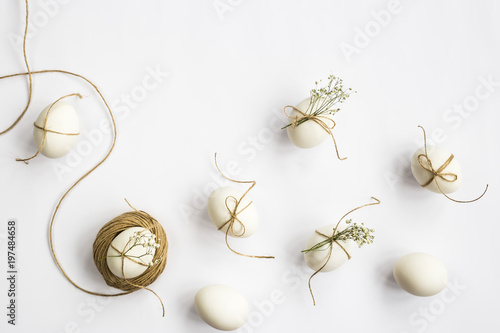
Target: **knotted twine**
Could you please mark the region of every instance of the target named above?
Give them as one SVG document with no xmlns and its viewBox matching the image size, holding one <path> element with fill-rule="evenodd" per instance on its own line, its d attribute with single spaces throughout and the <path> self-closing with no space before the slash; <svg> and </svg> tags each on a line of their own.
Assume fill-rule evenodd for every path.
<svg viewBox="0 0 500 333">
<path fill-rule="evenodd" d="M 82 79 L 86 82 L 95 90 L 105 107 L 112 123 L 112 143 L 106 155 L 93 167 L 82 176 L 62 195 L 57 204 L 50 220 L 49 229 L 49 244 L 52 255 L 57 266 L 68 281 L 76 288 L 86 293 L 97 296 L 112 297 L 127 295 L 138 289 L 145 289 L 150 291 L 158 297 L 161 303 L 164 317 L 165 311 L 161 298 L 149 288 L 145 288 L 147 282 L 152 283 L 156 278 L 141 280 L 127 282 L 128 286 L 123 292 L 114 294 L 109 294 L 90 291 L 80 286 L 69 277 L 59 261 L 54 248 L 53 230 L 56 217 L 64 200 L 75 187 L 108 159 L 116 144 L 117 132 L 117 128 L 113 113 L 109 105 L 98 87 L 91 81 L 85 77 L 79 74 L 64 70 L 55 69 L 47 70 L 31 71 L 28 62 L 26 52 L 26 43 L 29 20 L 29 7 L 28 0 L 25 0 L 26 8 L 26 19 L 24 36 L 23 41 L 23 51 L 27 72 L 0 76 L 0 80 L 10 78 L 21 76 L 28 76 L 29 80 L 29 90 L 28 101 L 23 111 L 17 119 L 5 130 L 0 133 L 0 135 L 5 134 L 15 127 L 26 113 L 31 103 L 33 90 L 32 75 L 37 74 L 57 73 L 71 76 Z M 115 221 L 139 221 L 141 225 L 146 219 L 153 223 L 151 227 L 157 230 L 159 225 L 154 223 L 152 217 L 145 218 L 143 214 L 148 214 L 135 210 L 135 214 L 126 213 L 116 218 Z M 156 269 L 151 270 L 151 273 L 161 274 L 166 264 L 166 254 L 160 261 Z M 144 274 L 149 277 L 151 266 Z M 65 98 L 70 96 L 80 94 L 70 94 L 59 99 Z M 164 253 L 161 246 L 158 254 Z M 102 276 L 109 285 L 106 279 L 108 274 Z M 69 135 L 73 133 L 58 133 Z M 121 284 L 115 284 L 117 286 L 124 286 Z M 161 238 L 166 241 L 166 236 Z M 47 115 L 45 121 L 45 126 L 47 122 Z M 20 160 L 26 162 L 30 159 L 22 160 Z M 164 246 L 169 247 L 165 242 Z M 135 216 L 131 220 L 130 216 Z M 43 129 L 45 133 L 46 126 Z M 140 284 L 142 281 L 144 285 Z M 52 104 L 53 106 L 57 101 Z"/>
<path fill-rule="evenodd" d="M 261 256 L 244 254 L 239 252 L 235 250 L 229 245 L 228 240 L 228 234 L 230 230 L 235 237 L 242 237 L 245 233 L 246 229 L 244 223 L 239 219 L 238 215 L 242 213 L 246 209 L 254 202 L 252 201 L 243 208 L 239 209 L 240 204 L 253 187 L 256 185 L 256 181 L 240 181 L 231 179 L 224 175 L 224 174 L 220 169 L 217 162 L 217 154 L 216 152 L 214 158 L 216 167 L 220 174 L 226 179 L 232 182 L 242 184 L 251 184 L 251 185 L 242 196 L 238 199 L 233 196 L 227 196 L 225 199 L 225 205 L 228 212 L 230 216 L 228 220 L 218 227 L 218 230 L 220 230 L 227 226 L 225 234 L 225 242 L 227 246 L 233 253 L 243 256 L 253 258 L 270 259 L 274 259 L 274 256 Z M 234 229 L 235 223 L 239 223 L 242 229 L 241 233 L 236 233 Z M 235 204 L 233 209 L 231 209 L 228 203 L 229 200 L 233 200 Z"/>
<path fill-rule="evenodd" d="M 478 197 L 472 200 L 464 201 L 454 199 L 445 194 L 441 188 L 437 179 L 439 178 L 447 182 L 454 182 L 458 179 L 458 175 L 453 173 L 448 172 L 444 172 L 454 158 L 453 153 L 437 170 L 433 168 L 432 162 L 428 155 L 427 148 L 426 133 L 424 128 L 419 125 L 423 132 L 424 142 L 424 153 L 417 156 L 418 161 L 420 166 L 427 171 L 431 173 L 431 177 L 428 181 L 420 186 L 425 187 L 429 185 L 433 182 L 435 183 L 441 193 L 447 198 L 452 201 L 459 203 L 471 203 L 476 201 L 482 198 L 488 189 L 488 183 L 483 193 Z"/>
<path fill-rule="evenodd" d="M 333 141 L 336 151 L 337 156 L 339 160 L 344 160 L 348 157 L 341 158 L 338 149 L 337 144 L 332 131 L 336 125 L 335 121 L 327 116 L 317 115 L 308 114 L 302 111 L 291 105 L 284 106 L 284 113 L 288 118 L 293 120 L 291 124 L 291 128 L 294 129 L 298 126 L 303 122 L 310 120 L 317 124 L 330 135 Z M 287 108 L 291 108 L 298 113 L 302 116 L 292 116 L 287 113 Z M 327 125 L 326 121 L 331 121 L 332 125 L 330 126 Z"/>
<path fill-rule="evenodd" d="M 314 294 L 312 289 L 311 282 L 312 278 L 322 270 L 328 263 L 332 255 L 333 249 L 333 243 L 335 243 L 340 246 L 340 247 L 346 254 L 350 261 L 351 257 L 347 250 L 338 242 L 336 238 L 337 234 L 337 230 L 339 225 L 346 216 L 357 210 L 368 206 L 377 205 L 381 203 L 377 198 L 373 197 L 371 198 L 377 202 L 371 203 L 360 206 L 355 208 L 351 210 L 341 217 L 337 223 L 334 228 L 331 236 L 326 235 L 316 230 L 315 232 L 319 235 L 326 238 L 330 240 L 328 247 L 328 254 L 327 258 L 322 266 L 311 275 L 308 281 L 308 285 L 311 296 L 313 301 L 313 305 L 316 305 Z"/>
</svg>

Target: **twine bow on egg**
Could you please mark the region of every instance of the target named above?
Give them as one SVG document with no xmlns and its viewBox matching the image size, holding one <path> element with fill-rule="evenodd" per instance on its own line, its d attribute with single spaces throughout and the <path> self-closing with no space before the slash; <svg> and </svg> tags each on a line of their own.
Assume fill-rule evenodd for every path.
<svg viewBox="0 0 500 333">
<path fill-rule="evenodd" d="M 431 173 L 431 177 L 428 181 L 420 186 L 425 187 L 434 182 L 441 193 L 447 198 L 452 201 L 459 203 L 471 203 L 476 201 L 482 198 L 488 189 L 488 183 L 483 193 L 478 197 L 472 200 L 464 201 L 454 199 L 445 194 L 441 188 L 437 179 L 439 178 L 447 182 L 451 183 L 457 181 L 459 175 L 452 173 L 443 171 L 450 165 L 455 156 L 452 153 L 449 157 L 438 169 L 434 169 L 432 162 L 428 155 L 427 148 L 426 133 L 424 128 L 419 125 L 423 132 L 424 142 L 424 153 L 417 156 L 417 160 L 420 166 L 425 170 Z"/>
<path fill-rule="evenodd" d="M 244 223 L 239 219 L 238 215 L 248 208 L 254 201 L 249 202 L 245 207 L 239 209 L 241 204 L 243 200 L 250 191 L 256 184 L 256 181 L 240 181 L 231 179 L 224 175 L 224 174 L 220 169 L 217 162 L 217 153 L 215 153 L 215 164 L 217 169 L 222 176 L 226 179 L 232 182 L 242 184 L 252 184 L 239 199 L 233 196 L 227 196 L 225 199 L 225 205 L 228 212 L 230 216 L 228 220 L 218 227 L 218 230 L 222 230 L 223 228 L 227 226 L 225 234 L 225 242 L 227 246 L 233 253 L 243 256 L 253 258 L 270 259 L 274 259 L 274 256 L 261 256 L 244 254 L 239 252 L 235 250 L 229 245 L 228 238 L 229 230 L 236 237 L 241 237 L 245 234 L 246 230 Z M 239 233 L 235 232 L 235 225 L 237 222 L 240 225 L 242 230 Z M 234 208 L 230 208 L 228 201 L 233 199 L 234 203 Z"/>
<path fill-rule="evenodd" d="M 436 177 L 438 177 L 447 182 L 453 182 L 457 180 L 458 176 L 453 173 L 443 173 L 444 169 L 450 164 L 454 157 L 453 153 L 437 170 L 434 169 L 431 161 L 427 155 L 427 153 L 423 154 L 418 154 L 418 161 L 421 167 L 426 170 L 430 172 L 433 176 L 425 183 L 420 186 L 425 187 L 432 183 Z M 422 163 L 422 159 L 425 159 L 426 164 Z"/>
<path fill-rule="evenodd" d="M 334 120 L 326 116 L 320 115 L 316 115 L 308 114 L 302 111 L 291 105 L 284 106 L 284 113 L 288 118 L 292 120 L 291 128 L 294 129 L 301 124 L 306 121 L 311 120 L 317 124 L 330 135 L 333 141 L 336 151 L 337 156 L 339 160 L 344 160 L 348 157 L 340 157 L 336 141 L 332 132 L 336 124 Z M 287 113 L 287 108 L 291 108 L 300 114 L 300 116 L 292 116 Z M 333 124 L 330 126 L 328 126 L 327 121 L 329 121 Z"/>
<path fill-rule="evenodd" d="M 316 305 L 315 300 L 314 294 L 312 289 L 311 282 L 312 278 L 322 270 L 328 263 L 331 258 L 333 250 L 333 242 L 340 246 L 340 247 L 346 254 L 349 261 L 351 258 L 351 256 L 345 248 L 338 242 L 336 237 L 338 236 L 337 230 L 339 225 L 346 216 L 357 210 L 368 206 L 377 205 L 381 203 L 377 198 L 373 197 L 371 198 L 376 201 L 376 202 L 363 205 L 355 208 L 351 210 L 341 217 L 337 223 L 334 228 L 331 237 L 316 230 L 315 232 L 321 236 L 325 237 L 325 241 L 323 241 L 317 244 L 312 248 L 318 249 L 324 246 L 324 245 L 328 245 L 328 255 L 323 265 L 311 275 L 308 281 L 308 285 L 309 289 L 313 302 L 314 306 Z"/>
</svg>

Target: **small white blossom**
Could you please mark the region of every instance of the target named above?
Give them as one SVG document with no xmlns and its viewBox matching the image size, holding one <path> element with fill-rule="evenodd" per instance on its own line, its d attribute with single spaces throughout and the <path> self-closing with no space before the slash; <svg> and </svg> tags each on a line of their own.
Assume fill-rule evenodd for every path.
<svg viewBox="0 0 500 333">
<path fill-rule="evenodd" d="M 159 262 L 158 258 L 154 263 L 152 258 L 158 248 L 160 247 L 159 240 L 156 243 L 156 235 L 150 233 L 146 233 L 146 231 L 138 232 L 136 231 L 129 239 L 130 247 L 127 252 L 131 250 L 131 249 L 135 247 L 140 246 L 145 249 L 145 253 L 143 256 L 133 257 L 139 259 L 144 263 L 149 266 L 153 266 L 154 264 Z M 144 256 L 150 256 L 149 262 L 144 260 Z"/>
</svg>

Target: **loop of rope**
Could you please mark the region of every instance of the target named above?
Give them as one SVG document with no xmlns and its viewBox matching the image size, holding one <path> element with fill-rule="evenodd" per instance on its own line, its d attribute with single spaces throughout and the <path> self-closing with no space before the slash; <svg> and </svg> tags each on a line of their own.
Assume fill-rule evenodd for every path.
<svg viewBox="0 0 500 333">
<path fill-rule="evenodd" d="M 487 184 L 485 189 L 481 195 L 476 198 L 472 200 L 465 201 L 453 199 L 443 192 L 439 184 L 438 179 L 439 178 L 447 182 L 454 182 L 458 179 L 458 175 L 453 173 L 445 173 L 444 171 L 449 165 L 455 156 L 452 153 L 450 156 L 437 170 L 435 170 L 430 159 L 428 155 L 427 147 L 426 134 L 425 129 L 419 125 L 423 132 L 424 142 L 424 154 L 420 154 L 417 156 L 417 160 L 420 166 L 425 170 L 431 173 L 431 177 L 428 181 L 420 186 L 425 187 L 429 185 L 433 182 L 435 183 L 441 194 L 450 200 L 459 203 L 471 203 L 476 201 L 482 198 L 485 194 L 488 189 L 489 185 Z M 422 162 L 422 159 L 425 159 L 425 163 Z"/>
<path fill-rule="evenodd" d="M 114 116 L 108 103 L 99 89 L 94 83 L 82 75 L 64 70 L 55 69 L 47 70 L 31 71 L 28 62 L 26 52 L 26 44 L 29 21 L 29 7 L 28 0 L 25 0 L 26 8 L 26 21 L 23 42 L 23 51 L 25 63 L 28 71 L 23 73 L 18 73 L 0 76 L 0 80 L 22 76 L 28 76 L 29 80 L 29 93 L 27 105 L 21 114 L 14 123 L 5 130 L 0 133 L 1 135 L 6 133 L 16 126 L 27 111 L 30 105 L 32 98 L 33 85 L 32 80 L 32 75 L 37 74 L 57 73 L 67 75 L 81 79 L 88 83 L 94 89 L 105 106 L 112 123 L 112 143 L 106 155 L 93 167 L 82 176 L 66 190 L 57 203 L 51 218 L 49 226 L 49 244 L 51 253 L 57 266 L 66 279 L 76 288 L 86 293 L 97 296 L 108 297 L 115 297 L 129 294 L 138 289 L 144 289 L 150 291 L 159 299 L 163 309 L 163 316 L 165 315 L 165 311 L 163 303 L 160 297 L 152 290 L 142 285 L 131 282 L 126 279 L 126 283 L 136 288 L 115 294 L 110 294 L 90 291 L 82 287 L 72 280 L 65 271 L 58 259 L 54 247 L 54 240 L 53 231 L 55 220 L 63 202 L 69 194 L 75 187 L 108 159 L 115 147 L 117 136 L 117 128 Z M 148 214 L 141 211 L 141 212 L 134 209 L 138 213 Z M 166 265 L 166 259 L 160 264 Z"/>
<path fill-rule="evenodd" d="M 47 134 L 48 132 L 53 133 L 64 135 L 73 136 L 79 135 L 79 133 L 76 134 L 72 133 L 65 133 L 47 129 L 47 126 L 50 112 L 57 103 L 62 100 L 69 97 L 76 96 L 82 99 L 82 95 L 78 93 L 72 93 L 74 94 L 69 94 L 58 99 L 50 105 L 45 116 L 44 122 L 43 126 L 38 126 L 35 122 L 34 125 L 35 127 L 43 131 L 43 136 L 42 141 L 36 153 L 32 156 L 28 158 L 23 159 L 17 158 L 16 161 L 21 161 L 27 164 L 29 160 L 33 159 L 38 156 L 43 149 L 46 143 Z"/>
<path fill-rule="evenodd" d="M 326 235 L 316 230 L 316 233 L 324 237 L 328 240 L 329 251 L 325 263 L 310 276 L 308 283 L 309 290 L 313 301 L 314 307 L 316 304 L 314 294 L 312 289 L 311 282 L 312 278 L 322 270 L 328 263 L 331 258 L 333 250 L 333 244 L 334 242 L 339 245 L 346 254 L 350 261 L 351 257 L 347 250 L 336 240 L 338 226 L 342 221 L 345 217 L 357 210 L 368 206 L 377 205 L 381 203 L 377 198 L 373 197 L 371 198 L 377 202 L 362 205 L 355 208 L 351 210 L 342 216 L 337 223 L 334 228 L 331 236 Z"/>
<path fill-rule="evenodd" d="M 226 197 L 225 201 L 225 205 L 228 212 L 230 216 L 228 220 L 221 225 L 217 230 L 220 230 L 227 226 L 225 234 L 225 242 L 227 246 L 233 253 L 243 256 L 253 258 L 270 259 L 274 259 L 274 256 L 261 256 L 244 254 L 237 251 L 232 248 L 229 244 L 228 239 L 228 234 L 230 230 L 235 237 L 242 237 L 245 233 L 246 229 L 244 224 L 238 217 L 239 214 L 249 207 L 252 203 L 252 201 L 242 208 L 243 209 L 238 210 L 241 203 L 246 196 L 250 191 L 256 185 L 256 181 L 240 181 L 231 179 L 224 175 L 224 174 L 220 169 L 217 162 L 217 154 L 216 152 L 214 158 L 216 167 L 220 174 L 226 179 L 230 181 L 235 183 L 246 184 L 252 184 L 241 197 L 239 200 L 233 196 Z M 242 230 L 240 233 L 236 233 L 234 227 L 235 223 L 239 223 Z M 228 202 L 229 199 L 234 200 L 235 205 L 233 209 L 230 208 Z"/>
<path fill-rule="evenodd" d="M 293 106 L 288 105 L 284 107 L 284 113 L 288 118 L 292 120 L 291 127 L 293 129 L 300 125 L 299 122 L 304 121 L 310 120 L 316 123 L 328 133 L 332 138 L 336 151 L 337 156 L 339 160 L 344 160 L 348 157 L 340 157 L 338 149 L 337 144 L 332 131 L 336 125 L 335 121 L 327 116 L 307 114 Z M 287 108 L 291 108 L 298 113 L 302 116 L 292 116 L 287 113 Z M 327 125 L 326 121 L 331 121 L 332 125 L 330 126 Z"/>
<path fill-rule="evenodd" d="M 99 162 L 76 181 L 62 196 L 59 200 L 53 213 L 50 221 L 49 230 L 49 244 L 52 255 L 57 266 L 66 279 L 76 288 L 86 293 L 97 296 L 106 297 L 114 297 L 127 295 L 131 293 L 135 290 L 112 294 L 101 293 L 88 290 L 80 286 L 69 277 L 59 261 L 54 249 L 53 230 L 57 214 L 64 200 L 75 187 L 108 159 L 115 147 L 117 135 L 117 128 L 114 116 L 109 105 L 99 89 L 94 83 L 85 77 L 79 74 L 63 70 L 53 69 L 55 70 L 48 70 L 32 71 L 31 74 L 59 73 L 77 77 L 87 82 L 97 93 L 104 104 L 110 116 L 113 130 L 112 133 L 112 144 L 107 153 Z M 149 288 L 138 286 L 129 282 L 130 285 L 139 288 L 147 290 L 154 294 L 159 299 L 163 309 L 163 317 L 165 314 L 165 309 L 162 301 L 156 293 Z M 18 73 L 0 77 L 0 80 L 8 77 L 12 77 L 28 75 L 30 73 L 24 72 L 26 73 Z"/>
</svg>

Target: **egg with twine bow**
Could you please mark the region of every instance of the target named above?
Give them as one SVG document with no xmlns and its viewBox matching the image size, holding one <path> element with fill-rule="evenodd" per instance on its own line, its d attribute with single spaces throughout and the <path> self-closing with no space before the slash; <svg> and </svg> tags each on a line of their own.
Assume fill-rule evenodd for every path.
<svg viewBox="0 0 500 333">
<path fill-rule="evenodd" d="M 417 182 L 424 188 L 436 193 L 440 193 L 450 200 L 460 203 L 470 203 L 478 200 L 487 192 L 488 184 L 480 196 L 472 200 L 463 201 L 453 199 L 447 195 L 458 190 L 462 183 L 462 173 L 461 168 L 455 156 L 439 146 L 427 146 L 425 129 L 421 126 L 418 126 L 422 129 L 424 137 L 424 146 L 418 149 L 413 155 L 411 162 L 411 167 L 412 173 Z"/>
<path fill-rule="evenodd" d="M 441 191 L 446 194 L 452 193 L 456 191 L 460 188 L 462 181 L 462 173 L 460 165 L 454 155 L 442 148 L 437 146 L 420 147 L 412 156 L 411 169 L 413 174 L 418 183 L 423 187 L 435 193 L 441 193 Z M 434 172 L 434 165 L 440 166 Z"/>
<path fill-rule="evenodd" d="M 304 258 L 308 267 L 315 271 L 330 272 L 339 268 L 349 260 L 352 258 L 353 253 L 357 248 L 357 243 L 352 239 L 346 239 L 333 241 L 326 246 L 324 251 L 308 251 L 304 253 Z M 331 224 L 318 229 L 310 237 L 305 246 L 306 249 L 310 249 L 324 241 L 331 239 L 335 229 L 339 233 L 346 229 L 349 224 L 341 224 L 336 228 L 335 224 Z M 331 252 L 325 249 L 329 246 L 331 247 Z"/>
<path fill-rule="evenodd" d="M 288 136 L 291 142 L 298 147 L 303 148 L 311 148 L 316 146 L 325 141 L 328 137 L 332 138 L 336 151 L 337 157 L 341 160 L 347 159 L 340 157 L 338 150 L 337 144 L 332 132 L 336 124 L 332 117 L 341 109 L 333 107 L 338 103 L 343 103 L 350 95 L 352 89 L 344 89 L 343 80 L 331 75 L 328 78 L 328 84 L 324 87 L 319 88 L 316 81 L 316 88 L 311 90 L 310 96 L 295 106 L 288 105 L 284 109 L 284 114 L 292 121 L 282 129 L 287 129 Z M 288 109 L 292 109 L 288 114 Z"/>
<path fill-rule="evenodd" d="M 287 128 L 287 133 L 291 142 L 298 147 L 303 148 L 312 148 L 320 144 L 324 141 L 331 135 L 330 132 L 334 126 L 333 116 L 329 114 L 316 117 L 303 122 L 299 125 L 293 126 L 293 125 Z M 288 106 L 293 109 L 289 114 L 289 119 L 305 119 L 306 113 L 300 110 L 307 110 L 311 107 L 311 113 L 317 112 L 318 106 L 311 103 L 311 98 L 307 98 L 294 107 Z"/>
<path fill-rule="evenodd" d="M 343 216 L 336 224 L 328 225 L 316 230 L 314 234 L 309 238 L 303 251 L 306 263 L 314 272 L 310 277 L 308 283 L 309 289 L 314 305 L 316 305 L 315 299 L 311 284 L 312 278 L 320 272 L 329 272 L 337 269 L 351 259 L 351 254 L 356 248 L 373 242 L 373 229 L 369 229 L 362 224 L 352 223 L 352 220 L 346 220 L 345 224 L 341 224 L 344 218 L 353 212 L 364 207 L 381 204 L 379 200 L 372 197 L 376 202 L 367 204 L 354 208 Z"/>
<path fill-rule="evenodd" d="M 214 190 L 210 195 L 208 199 L 207 206 L 208 214 L 211 220 L 218 230 L 225 234 L 225 241 L 228 248 L 234 253 L 243 256 L 257 258 L 266 258 L 264 259 L 275 258 L 272 256 L 259 256 L 244 254 L 233 249 L 229 244 L 228 237 L 244 238 L 249 237 L 256 232 L 258 224 L 257 214 L 254 203 L 249 199 L 248 194 L 257 183 L 254 181 L 242 181 L 231 179 L 225 176 L 220 169 L 217 163 L 217 154 L 215 154 L 215 165 L 220 174 L 226 179 L 234 183 L 243 184 L 248 184 L 251 186 L 244 192 L 236 188 L 229 186 L 219 188 Z"/>
<path fill-rule="evenodd" d="M 249 197 L 241 190 L 230 186 L 227 186 L 216 189 L 209 195 L 207 207 L 209 216 L 212 221 L 219 231 L 229 234 L 227 236 L 246 238 L 251 236 L 256 232 L 258 225 L 258 221 L 257 212 L 255 206 Z M 227 222 L 234 218 L 234 223 Z"/>
</svg>

